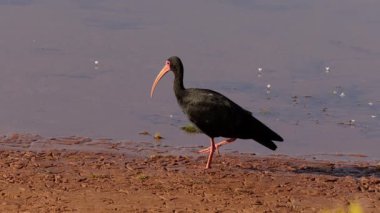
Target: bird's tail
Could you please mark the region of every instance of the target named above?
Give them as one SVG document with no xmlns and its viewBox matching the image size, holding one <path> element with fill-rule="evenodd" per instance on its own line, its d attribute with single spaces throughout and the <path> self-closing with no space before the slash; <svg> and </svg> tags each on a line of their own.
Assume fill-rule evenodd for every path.
<svg viewBox="0 0 380 213">
<path fill-rule="evenodd" d="M 278 149 L 277 148 L 276 144 L 272 141 L 271 140 L 267 140 L 253 139 L 256 141 L 266 147 L 274 151 L 274 150 Z"/>
<path fill-rule="evenodd" d="M 273 141 L 283 142 L 283 138 L 278 134 L 272 130 L 264 124 L 255 118 L 253 117 L 250 119 L 253 119 L 252 125 L 253 131 L 251 132 L 255 132 L 254 136 L 251 138 L 253 139 L 259 143 L 272 150 L 276 150 L 277 146 L 276 145 Z"/>
</svg>

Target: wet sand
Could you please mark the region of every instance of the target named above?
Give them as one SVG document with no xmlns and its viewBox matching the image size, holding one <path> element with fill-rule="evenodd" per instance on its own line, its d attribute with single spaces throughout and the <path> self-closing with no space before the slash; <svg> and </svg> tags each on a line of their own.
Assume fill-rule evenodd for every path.
<svg viewBox="0 0 380 213">
<path fill-rule="evenodd" d="M 117 142 L 107 139 L 93 139 L 81 137 L 49 138 L 33 135 L 12 134 L 0 137 L 0 212 L 317 212 L 348 207 L 352 202 L 359 203 L 365 212 L 376 212 L 380 207 L 380 165 L 374 162 L 348 162 L 314 161 L 294 158 L 287 156 L 258 156 L 253 154 L 223 153 L 216 157 L 212 169 L 203 170 L 207 156 L 194 154 L 188 149 L 171 148 L 144 143 L 121 141 Z"/>
</svg>

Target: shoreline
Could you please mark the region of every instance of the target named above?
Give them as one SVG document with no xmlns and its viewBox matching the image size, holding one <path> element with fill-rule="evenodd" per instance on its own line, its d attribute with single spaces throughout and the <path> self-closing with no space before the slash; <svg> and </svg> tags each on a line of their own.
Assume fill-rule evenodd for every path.
<svg viewBox="0 0 380 213">
<path fill-rule="evenodd" d="M 125 140 L 109 138 L 94 138 L 78 136 L 54 137 L 44 137 L 37 134 L 25 133 L 13 133 L 6 135 L 0 135 L 0 150 L 38 151 L 61 150 L 66 150 L 90 152 L 102 152 L 121 153 L 139 156 L 146 156 L 158 154 L 169 154 L 176 155 L 197 156 L 201 155 L 197 152 L 199 149 L 208 148 L 205 146 L 176 146 L 168 145 L 155 139 L 140 141 Z M 351 163 L 361 163 L 380 164 L 380 159 L 371 157 L 360 153 L 319 153 L 298 155 L 280 154 L 275 153 L 271 154 L 250 153 L 231 150 L 226 149 L 222 149 L 221 153 L 235 155 L 254 155 L 262 157 L 273 157 L 294 158 L 308 160 L 312 161 L 316 160 L 321 161 L 326 161 L 338 163 L 344 162 Z"/>
</svg>

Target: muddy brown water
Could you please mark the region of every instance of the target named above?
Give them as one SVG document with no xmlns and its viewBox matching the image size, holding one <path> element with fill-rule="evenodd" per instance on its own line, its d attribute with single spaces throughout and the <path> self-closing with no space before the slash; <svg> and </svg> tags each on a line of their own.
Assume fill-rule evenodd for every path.
<svg viewBox="0 0 380 213">
<path fill-rule="evenodd" d="M 159 84 L 153 99 L 148 96 L 152 82 L 168 56 L 177 55 L 183 59 L 185 70 L 185 86 L 209 88 L 219 91 L 251 111 L 260 119 L 282 135 L 285 140 L 274 153 L 255 143 L 241 140 L 224 148 L 223 151 L 235 151 L 264 154 L 282 154 L 328 158 L 334 155 L 348 160 L 357 154 L 366 156 L 357 159 L 380 160 L 380 113 L 379 81 L 380 53 L 379 2 L 366 0 L 362 1 L 306 1 L 296 0 L 284 2 L 272 1 L 217 0 L 213 1 L 118 1 L 84 0 L 78 1 L 0 0 L 0 133 L 5 134 L 16 132 L 36 133 L 49 137 L 77 135 L 95 138 L 110 138 L 154 143 L 153 137 L 137 134 L 143 131 L 158 132 L 165 138 L 160 144 L 178 147 L 208 145 L 208 138 L 203 135 L 189 135 L 181 131 L 179 127 L 189 123 L 178 107 L 172 91 L 172 75 L 167 75 Z"/>
</svg>

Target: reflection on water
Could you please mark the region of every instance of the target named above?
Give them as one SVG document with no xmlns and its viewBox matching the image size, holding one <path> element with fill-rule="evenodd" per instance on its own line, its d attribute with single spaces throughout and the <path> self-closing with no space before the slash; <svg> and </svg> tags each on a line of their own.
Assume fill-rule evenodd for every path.
<svg viewBox="0 0 380 213">
<path fill-rule="evenodd" d="M 348 0 L 343 4 L 337 1 L 309 2 L 296 0 L 287 2 L 269 1 L 230 1 L 226 0 L 182 2 L 167 0 L 154 3 L 142 1 L 29 1 L 25 0 L 9 1 L 0 0 L 0 6 L 2 35 L 0 41 L 0 133 L 5 134 L 12 132 L 30 132 L 48 136 L 62 136 L 75 135 L 112 138 L 151 142 L 153 138 L 137 134 L 143 131 L 160 132 L 164 138 L 161 143 L 176 146 L 191 146 L 208 145 L 207 137 L 200 135 L 189 135 L 182 132 L 180 126 L 189 123 L 178 107 L 172 91 L 173 75 L 167 75 L 160 83 L 153 99 L 149 98 L 149 91 L 153 80 L 166 58 L 172 55 L 179 55 L 183 60 L 185 68 L 185 86 L 207 88 L 221 92 L 251 111 L 262 121 L 284 136 L 285 142 L 279 145 L 278 153 L 301 155 L 321 153 L 358 153 L 367 155 L 372 159 L 380 159 L 378 139 L 380 135 L 379 115 L 380 107 L 378 68 L 380 64 L 379 29 L 380 16 L 377 10 L 380 2 Z M 272 153 L 259 145 L 246 141 L 240 141 L 229 146 L 224 149 L 268 154 Z"/>
</svg>

